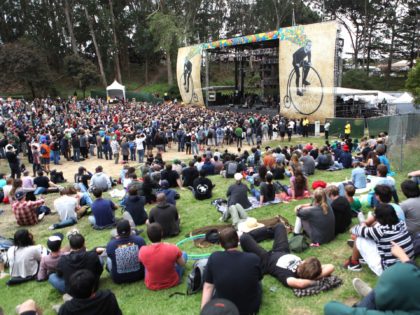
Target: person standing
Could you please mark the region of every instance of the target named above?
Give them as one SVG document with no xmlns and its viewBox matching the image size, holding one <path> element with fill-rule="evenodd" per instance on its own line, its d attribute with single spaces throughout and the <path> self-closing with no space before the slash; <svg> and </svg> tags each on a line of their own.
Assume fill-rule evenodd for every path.
<svg viewBox="0 0 420 315">
<path fill-rule="evenodd" d="M 230 227 L 220 231 L 220 243 L 224 250 L 215 252 L 211 254 L 206 265 L 205 278 L 201 303 L 201 309 L 213 298 L 221 298 L 226 299 L 232 302 L 238 307 L 240 314 L 257 314 L 261 305 L 262 295 L 261 280 L 263 276 L 260 264 L 260 260 L 257 254 L 238 251 L 239 238 L 234 228 Z"/>
<path fill-rule="evenodd" d="M 119 163 L 119 156 L 120 146 L 116 138 L 116 136 L 115 135 L 112 139 L 111 144 L 111 148 L 114 159 L 114 163 L 117 164 Z"/>
<path fill-rule="evenodd" d="M 146 137 L 144 133 L 141 134 L 136 136 L 135 142 L 138 159 L 139 163 L 143 163 L 144 159 L 144 143 L 146 139 Z"/>
<path fill-rule="evenodd" d="M 346 126 L 345 124 L 344 131 L 345 139 L 348 139 L 350 137 L 351 133 L 351 125 L 349 121 L 346 121 Z"/>
<path fill-rule="evenodd" d="M 237 147 L 241 148 L 242 146 L 242 142 L 243 130 L 240 125 L 237 125 L 236 129 L 235 130 L 236 141 Z"/>
<path fill-rule="evenodd" d="M 21 176 L 20 162 L 15 148 L 11 144 L 7 144 L 5 150 L 6 148 L 6 152 L 5 154 L 7 161 L 8 161 L 11 172 L 11 177 L 14 178 L 20 178 Z"/>
<path fill-rule="evenodd" d="M 324 132 L 325 140 L 328 140 L 329 134 L 329 130 L 331 125 L 329 121 L 326 121 L 324 125 Z"/>
</svg>

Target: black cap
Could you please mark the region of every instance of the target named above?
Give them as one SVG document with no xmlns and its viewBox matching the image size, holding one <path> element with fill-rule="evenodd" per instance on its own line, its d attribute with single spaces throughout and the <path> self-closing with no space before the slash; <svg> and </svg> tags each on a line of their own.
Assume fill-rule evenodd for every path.
<svg viewBox="0 0 420 315">
<path fill-rule="evenodd" d="M 131 228 L 130 224 L 128 220 L 120 220 L 117 224 L 116 229 L 117 227 L 117 232 L 119 236 L 129 236 L 131 233 Z"/>
<path fill-rule="evenodd" d="M 239 313 L 238 309 L 235 304 L 234 305 L 231 301 L 224 299 L 212 299 L 205 305 L 201 311 L 200 315 L 239 315 Z"/>
</svg>

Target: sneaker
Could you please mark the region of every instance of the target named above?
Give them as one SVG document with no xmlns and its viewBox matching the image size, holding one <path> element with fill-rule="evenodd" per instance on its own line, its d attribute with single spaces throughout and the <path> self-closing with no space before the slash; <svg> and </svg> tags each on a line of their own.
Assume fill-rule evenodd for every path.
<svg viewBox="0 0 420 315">
<path fill-rule="evenodd" d="M 303 92 L 301 90 L 297 90 L 297 95 L 299 96 L 303 96 Z"/>
<path fill-rule="evenodd" d="M 54 230 L 55 228 L 54 224 L 48 227 L 49 230 Z"/>
<path fill-rule="evenodd" d="M 307 86 L 311 85 L 309 84 L 311 83 L 305 80 L 304 82 L 303 80 L 303 85 Z"/>
<path fill-rule="evenodd" d="M 42 213 L 38 215 L 38 221 L 40 221 L 44 218 L 45 214 L 46 213 Z"/>
<path fill-rule="evenodd" d="M 366 259 L 360 258 L 359 259 L 359 263 L 361 264 L 365 264 L 366 266 L 367 262 L 364 260 Z"/>
<path fill-rule="evenodd" d="M 349 239 L 348 241 L 347 239 L 347 245 L 351 248 L 355 247 L 354 246 L 354 240 L 353 239 Z"/>
<path fill-rule="evenodd" d="M 352 271 L 357 271 L 357 272 L 362 270 L 362 267 L 359 261 L 352 261 L 351 257 L 347 260 L 346 260 L 343 266 L 346 269 Z"/>
<path fill-rule="evenodd" d="M 59 313 L 60 307 L 63 305 L 61 304 L 56 304 L 52 306 L 52 310 L 57 314 Z"/>
<path fill-rule="evenodd" d="M 64 293 L 62 297 L 64 302 L 65 302 L 69 301 L 73 299 L 73 297 L 67 293 Z"/>
<path fill-rule="evenodd" d="M 355 278 L 352 282 L 353 286 L 356 291 L 360 296 L 365 297 L 372 291 L 372 288 L 366 283 L 360 279 L 359 278 Z"/>
</svg>

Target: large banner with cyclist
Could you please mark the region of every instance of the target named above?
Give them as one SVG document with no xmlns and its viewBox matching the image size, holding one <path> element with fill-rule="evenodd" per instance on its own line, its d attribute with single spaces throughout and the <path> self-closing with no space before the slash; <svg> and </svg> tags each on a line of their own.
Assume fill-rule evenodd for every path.
<svg viewBox="0 0 420 315">
<path fill-rule="evenodd" d="M 280 106 L 280 113 L 285 116 L 291 118 L 301 118 L 306 116 L 312 121 L 319 120 L 323 122 L 327 117 L 334 117 L 335 52 L 336 48 L 337 22 L 327 22 L 308 25 L 292 27 L 284 29 L 285 40 L 279 40 L 279 74 L 280 96 L 281 101 Z"/>
<path fill-rule="evenodd" d="M 178 50 L 177 65 L 177 79 L 178 85 L 182 99 L 185 104 L 195 104 L 204 105 L 201 83 L 201 63 L 202 59 L 200 45 L 184 47 Z"/>
</svg>

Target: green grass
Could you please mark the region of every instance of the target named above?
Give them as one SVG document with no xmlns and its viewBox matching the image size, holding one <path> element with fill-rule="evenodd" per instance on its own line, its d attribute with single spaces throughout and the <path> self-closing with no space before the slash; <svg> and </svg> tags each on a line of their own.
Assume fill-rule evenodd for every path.
<svg viewBox="0 0 420 315">
<path fill-rule="evenodd" d="M 324 263 L 332 263 L 336 266 L 335 274 L 343 279 L 344 283 L 341 287 L 312 297 L 296 298 L 291 290 L 284 287 L 273 277 L 266 275 L 263 280 L 263 301 L 260 314 L 322 314 L 324 304 L 333 299 L 353 304 L 359 298 L 352 288 L 351 279 L 358 276 L 373 286 L 377 279 L 366 265 L 360 273 L 354 273 L 345 270 L 340 267 L 344 260 L 352 253 L 346 244 L 347 234 L 342 234 L 335 241 L 317 248 L 311 248 L 304 252 L 301 257 L 317 256 Z M 124 314 L 199 314 L 201 294 L 190 296 L 177 296 L 169 298 L 170 294 L 178 291 L 185 292 L 186 287 L 185 280 L 179 287 L 157 292 L 153 292 L 146 289 L 143 281 L 125 285 L 114 285 L 105 270 L 101 278 L 100 287 L 111 289 L 116 295 L 120 306 Z M 46 282 L 40 283 L 32 282 L 14 287 L 6 287 L 4 278 L 0 283 L 0 304 L 4 309 L 6 314 L 13 314 L 15 306 L 29 298 L 35 299 L 45 311 L 44 314 L 54 314 L 50 306 L 61 302 L 61 296 Z M 181 216 L 181 235 L 167 240 L 171 243 L 175 243 L 179 241 L 193 229 L 207 225 L 218 224 L 220 215 L 208 200 L 199 202 L 194 199 L 190 191 L 180 191 L 181 199 L 176 203 Z M 288 204 L 272 205 L 253 210 L 248 214 L 257 218 L 267 218 L 280 214 L 284 216 L 293 224 L 295 217 L 292 209 L 297 205 L 308 201 L 295 201 Z M 104 246 L 109 240 L 109 231 L 93 231 L 86 218 L 82 218 L 76 226 L 86 238 L 87 247 Z M 56 215 L 45 217 L 42 223 L 30 228 L 38 244 L 46 244 L 46 239 L 52 233 L 46 228 L 58 220 Z M 336 182 L 350 176 L 350 170 L 333 172 L 317 171 L 315 175 L 310 177 L 310 183 L 316 180 L 323 180 L 327 182 Z M 11 236 L 18 227 L 10 214 L 2 214 L 0 224 L 1 235 Z M 227 187 L 234 181 L 224 179 L 219 176 L 212 176 L 212 180 L 216 185 L 213 198 L 225 197 Z M 195 248 L 190 244 L 185 244 L 181 249 L 196 253 L 221 250 L 217 247 L 204 250 Z M 404 174 L 396 177 L 398 185 L 404 178 Z M 268 249 L 272 243 L 266 240 L 262 245 Z M 323 143 L 321 139 L 309 139 L 319 145 Z M 48 204 L 51 205 L 53 199 L 52 195 L 47 195 Z M 188 262 L 186 274 L 191 270 L 192 262 Z M 117 209 L 116 215 L 121 217 L 121 212 Z M 66 228 L 61 231 L 65 233 L 71 228 Z M 291 143 L 302 142 L 300 138 Z M 271 292 L 270 288 L 274 288 L 275 292 Z M 287 184 L 287 179 L 281 182 Z M 66 240 L 62 245 L 67 245 Z M 148 206 L 147 211 L 152 207 Z"/>
</svg>

